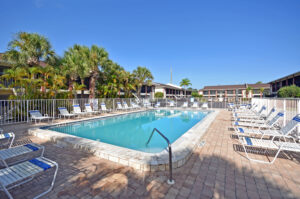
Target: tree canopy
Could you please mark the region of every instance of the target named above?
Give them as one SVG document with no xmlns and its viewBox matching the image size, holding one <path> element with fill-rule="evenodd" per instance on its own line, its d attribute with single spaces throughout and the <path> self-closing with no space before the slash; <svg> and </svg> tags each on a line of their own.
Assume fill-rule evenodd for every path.
<svg viewBox="0 0 300 199">
<path fill-rule="evenodd" d="M 13 67 L 5 72 L 1 79 L 11 81 L 10 87 L 16 88 L 18 93 L 21 93 L 23 98 L 31 99 L 35 98 L 66 97 L 73 98 L 77 96 L 75 90 L 81 90 L 83 97 L 83 91 L 89 89 L 89 98 L 102 97 L 121 97 L 121 93 L 126 97 L 132 97 L 132 92 L 136 91 L 140 96 L 141 89 L 144 84 L 150 84 L 154 78 L 150 70 L 145 67 L 139 66 L 132 72 L 127 71 L 121 66 L 110 59 L 108 53 L 103 47 L 96 45 L 89 46 L 75 44 L 64 52 L 63 57 L 57 56 L 52 48 L 50 41 L 45 37 L 36 33 L 18 32 L 15 37 L 8 45 L 8 51 L 4 54 L 3 59 Z"/>
</svg>

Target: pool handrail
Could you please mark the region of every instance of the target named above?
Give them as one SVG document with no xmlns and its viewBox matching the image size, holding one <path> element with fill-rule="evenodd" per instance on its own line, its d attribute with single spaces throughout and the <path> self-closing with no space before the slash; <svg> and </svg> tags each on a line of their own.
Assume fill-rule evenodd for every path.
<svg viewBox="0 0 300 199">
<path fill-rule="evenodd" d="M 155 132 L 156 132 L 163 137 L 166 142 L 167 142 L 169 150 L 168 149 L 169 153 L 169 170 L 170 176 L 167 182 L 169 184 L 174 184 L 175 182 L 172 177 L 172 154 L 171 143 L 170 143 L 168 138 L 156 128 L 154 128 L 146 144 L 147 145 L 148 145 L 154 133 Z"/>
</svg>

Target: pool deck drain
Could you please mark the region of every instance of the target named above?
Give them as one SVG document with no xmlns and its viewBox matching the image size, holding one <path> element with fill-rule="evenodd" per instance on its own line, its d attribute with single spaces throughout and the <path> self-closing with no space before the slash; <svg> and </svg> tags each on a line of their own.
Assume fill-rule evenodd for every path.
<svg viewBox="0 0 300 199">
<path fill-rule="evenodd" d="M 29 134 L 46 140 L 55 142 L 58 145 L 65 148 L 72 148 L 93 154 L 94 155 L 123 165 L 130 166 L 138 170 L 145 171 L 164 171 L 169 169 L 169 158 L 167 149 L 157 153 L 147 153 L 113 145 L 101 142 L 75 136 L 45 129 L 37 128 L 32 128 L 28 130 Z M 202 137 L 205 133 L 218 114 L 220 110 L 212 110 L 209 114 L 185 133 L 173 143 L 171 144 L 173 153 L 172 160 L 173 168 L 178 168 L 185 164 L 190 157 L 192 153 L 203 142 L 200 142 Z M 98 118 L 112 117 L 110 116 L 103 116 Z"/>
</svg>

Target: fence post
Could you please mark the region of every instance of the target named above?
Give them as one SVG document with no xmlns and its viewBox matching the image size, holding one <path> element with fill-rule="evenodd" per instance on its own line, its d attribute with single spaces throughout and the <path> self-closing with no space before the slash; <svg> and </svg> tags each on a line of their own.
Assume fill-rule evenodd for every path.
<svg viewBox="0 0 300 199">
<path fill-rule="evenodd" d="M 300 114 L 300 100 L 298 100 L 297 103 L 297 114 Z M 299 124 L 297 128 L 298 136 L 300 135 L 300 129 Z"/>
<path fill-rule="evenodd" d="M 26 101 L 26 108 L 27 106 L 26 110 L 27 114 L 26 112 L 27 118 L 27 124 L 29 121 L 29 117 L 28 113 L 29 109 L 29 104 L 27 99 Z"/>
<path fill-rule="evenodd" d="M 115 99 L 113 97 L 113 109 L 115 112 Z"/>
<path fill-rule="evenodd" d="M 56 106 L 56 100 L 53 99 L 53 104 L 52 102 L 53 110 L 53 118 L 55 118 L 55 114 Z"/>
<path fill-rule="evenodd" d="M 286 124 L 286 113 L 287 115 L 286 108 L 286 99 L 284 99 L 283 102 L 283 109 L 284 115 L 283 122 L 283 126 L 287 125 Z"/>
</svg>

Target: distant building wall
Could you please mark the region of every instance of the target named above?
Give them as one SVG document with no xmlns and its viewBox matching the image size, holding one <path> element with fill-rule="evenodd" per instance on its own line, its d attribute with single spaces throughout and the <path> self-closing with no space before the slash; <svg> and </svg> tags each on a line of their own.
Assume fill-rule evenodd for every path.
<svg viewBox="0 0 300 199">
<path fill-rule="evenodd" d="M 271 90 L 271 94 L 275 96 L 276 96 L 279 89 L 286 86 L 295 85 L 300 87 L 300 71 L 295 73 L 294 73 L 284 77 L 274 80 L 270 82 L 269 82 Z"/>
</svg>

